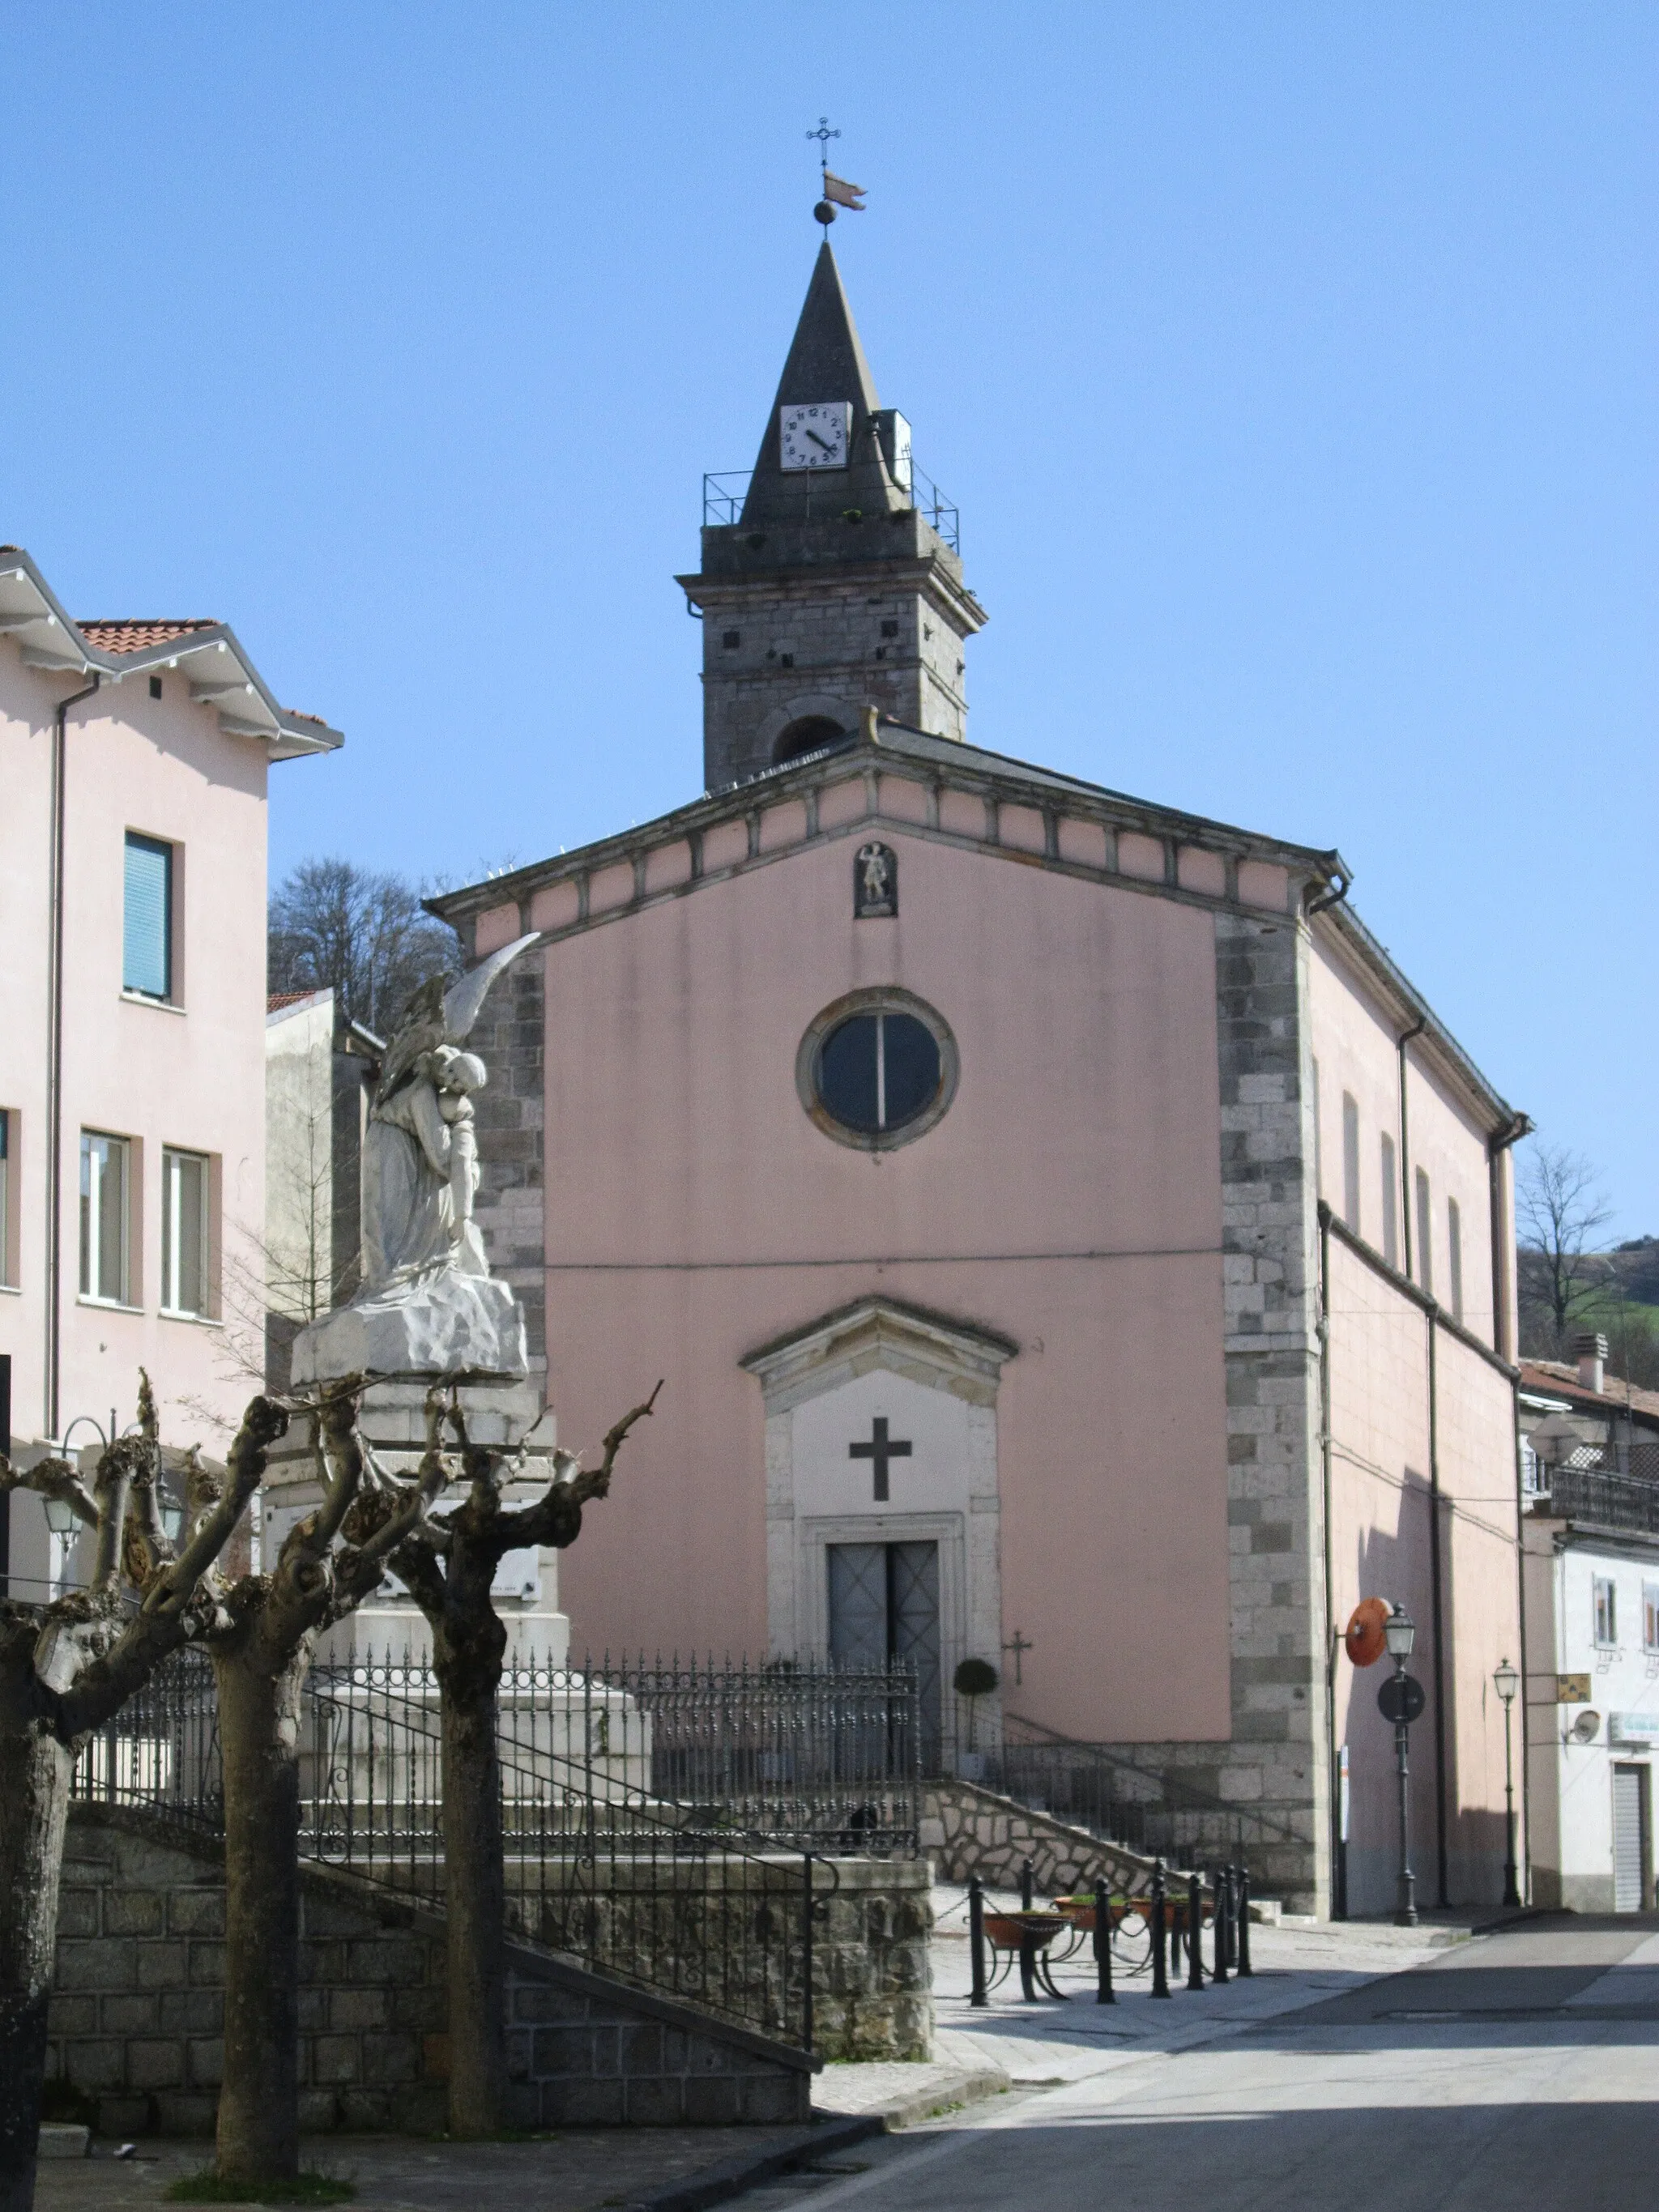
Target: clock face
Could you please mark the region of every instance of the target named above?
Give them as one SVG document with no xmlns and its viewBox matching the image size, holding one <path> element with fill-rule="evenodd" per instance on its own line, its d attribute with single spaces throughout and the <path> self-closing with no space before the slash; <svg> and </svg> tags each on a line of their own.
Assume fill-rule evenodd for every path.
<svg viewBox="0 0 1659 2212">
<path fill-rule="evenodd" d="M 848 462 L 851 402 L 822 402 L 813 404 L 787 404 L 780 409 L 781 465 L 785 471 L 826 468 L 845 468 Z"/>
</svg>

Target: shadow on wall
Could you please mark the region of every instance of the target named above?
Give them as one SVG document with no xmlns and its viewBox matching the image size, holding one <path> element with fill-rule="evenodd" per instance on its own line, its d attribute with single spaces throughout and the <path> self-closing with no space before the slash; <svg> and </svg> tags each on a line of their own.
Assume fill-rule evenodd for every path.
<svg viewBox="0 0 1659 2212">
<path fill-rule="evenodd" d="M 1415 1646 L 1407 1670 L 1422 1684 L 1426 1701 L 1423 1716 L 1411 1728 L 1408 1742 L 1412 1861 L 1419 1911 L 1442 1903 L 1443 1856 L 1436 1753 L 1435 1632 L 1431 1537 L 1433 1500 L 1427 1477 L 1407 1468 L 1395 1534 L 1373 1526 L 1360 1536 L 1355 1564 L 1358 1591 L 1404 1605 L 1416 1624 Z M 1376 1692 L 1393 1668 L 1387 1656 L 1368 1668 L 1356 1669 L 1339 1654 L 1335 1701 L 1338 1745 L 1347 1744 L 1350 1761 L 1350 1820 L 1346 1859 L 1347 1911 L 1353 1917 L 1391 1912 L 1398 1896 L 1397 1781 L 1394 1729 L 1376 1709 Z M 1449 1503 L 1443 1495 L 1440 1510 L 1445 1826 L 1443 1842 L 1444 1902 L 1455 1905 L 1498 1905 L 1502 1898 L 1506 1836 L 1503 1810 L 1461 1803 L 1455 1668 L 1456 1602 Z"/>
</svg>

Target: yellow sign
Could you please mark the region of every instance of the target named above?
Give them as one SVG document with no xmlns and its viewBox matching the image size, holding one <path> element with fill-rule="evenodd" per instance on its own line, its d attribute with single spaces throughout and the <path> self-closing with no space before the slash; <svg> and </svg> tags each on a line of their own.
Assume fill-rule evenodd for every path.
<svg viewBox="0 0 1659 2212">
<path fill-rule="evenodd" d="M 1556 1675 L 1558 1704 L 1588 1703 L 1590 1697 L 1590 1678 L 1589 1673 L 1572 1673 Z"/>
</svg>

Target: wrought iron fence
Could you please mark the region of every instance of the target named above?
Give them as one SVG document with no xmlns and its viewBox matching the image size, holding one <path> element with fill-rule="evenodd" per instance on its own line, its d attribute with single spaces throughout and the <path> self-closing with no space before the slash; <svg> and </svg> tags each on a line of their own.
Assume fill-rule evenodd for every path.
<svg viewBox="0 0 1659 2212">
<path fill-rule="evenodd" d="M 834 1884 L 834 1854 L 915 1856 L 921 1811 L 921 1739 L 915 1676 L 907 1669 L 791 1669 L 682 1661 L 605 1661 L 571 1669 L 525 1658 L 507 1669 L 501 1687 L 501 1766 L 509 1917 L 520 1933 L 590 1966 L 811 2047 L 811 1885 Z M 302 1856 L 432 1902 L 443 1894 L 442 1746 L 438 1682 L 422 1658 L 406 1653 L 314 1665 L 303 1693 L 300 1748 Z M 146 1808 L 205 1835 L 223 1834 L 223 1794 L 214 1677 L 205 1654 L 189 1647 L 174 1655 L 81 1753 L 72 1782 L 77 1798 Z"/>
<path fill-rule="evenodd" d="M 550 1752 L 586 1769 L 590 1792 L 603 1800 L 647 1799 L 678 1806 L 689 1830 L 776 1848 L 915 1857 L 919 1847 L 922 1750 L 917 1677 L 909 1668 L 791 1667 L 658 1657 L 605 1658 L 557 1668 L 527 1656 L 508 1668 L 502 1680 L 501 1731 L 504 1747 L 515 1759 Z"/>
<path fill-rule="evenodd" d="M 1004 1715 L 1004 1742 L 985 1758 L 986 1786 L 1142 1855 L 1187 1864 L 1218 1857 L 1238 1857 L 1276 1845 L 1304 1844 L 1305 1838 L 1287 1816 L 1291 1810 L 1259 1802 L 1243 1806 L 1188 1784 L 1167 1771 L 1153 1771 L 1100 1746 L 1074 1741 L 1012 1713 Z"/>
<path fill-rule="evenodd" d="M 805 1850 L 746 1849 L 737 1837 L 710 1838 L 692 1824 L 684 1808 L 650 1797 L 611 1754 L 570 1758 L 527 1732 L 501 1745 L 501 1778 L 507 1918 L 517 1933 L 580 1964 L 810 2049 L 812 1857 Z M 301 1746 L 302 1850 L 307 1857 L 435 1903 L 443 1897 L 445 1873 L 441 1825 L 442 1753 L 438 1683 L 425 1667 L 404 1660 L 316 1668 L 308 1686 Z"/>
</svg>

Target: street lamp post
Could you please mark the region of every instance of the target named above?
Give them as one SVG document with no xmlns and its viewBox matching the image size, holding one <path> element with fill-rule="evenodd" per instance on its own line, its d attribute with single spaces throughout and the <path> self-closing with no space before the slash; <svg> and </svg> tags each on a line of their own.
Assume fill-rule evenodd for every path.
<svg viewBox="0 0 1659 2212">
<path fill-rule="evenodd" d="M 1518 1907 L 1522 1901 L 1518 1889 L 1511 1733 L 1511 1712 L 1520 1684 L 1520 1674 L 1505 1656 L 1494 1674 L 1493 1682 L 1504 1708 L 1505 1750 L 1506 1846 L 1503 1904 L 1506 1907 Z"/>
<path fill-rule="evenodd" d="M 1397 1602 L 1384 1626 L 1385 1643 L 1395 1664 L 1395 1678 L 1386 1687 L 1394 1692 L 1391 1714 L 1395 1725 L 1397 1780 L 1399 1841 L 1398 1899 L 1395 1918 L 1396 1925 L 1413 1926 L 1419 1923 L 1414 1894 L 1415 1876 L 1410 1861 L 1408 1776 L 1408 1699 L 1405 1664 L 1414 1646 L 1415 1624 Z"/>
</svg>

